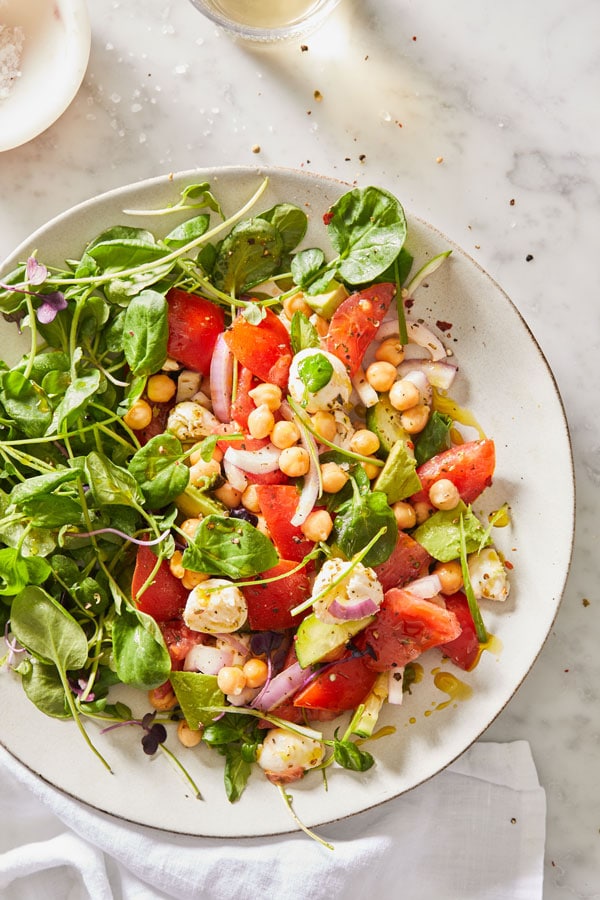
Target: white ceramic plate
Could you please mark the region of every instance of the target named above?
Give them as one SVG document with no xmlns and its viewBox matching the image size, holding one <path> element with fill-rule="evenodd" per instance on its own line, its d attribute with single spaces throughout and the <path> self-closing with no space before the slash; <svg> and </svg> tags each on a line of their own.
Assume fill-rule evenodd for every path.
<svg viewBox="0 0 600 900">
<path fill-rule="evenodd" d="M 91 34 L 89 16 L 85 0 L 0 0 L 0 24 L 12 27 L 17 26 L 23 30 L 24 40 L 20 64 L 20 76 L 16 78 L 7 98 L 0 101 L 0 151 L 13 149 L 33 139 L 54 123 L 67 108 L 77 93 L 85 73 L 90 52 Z"/>
<path fill-rule="evenodd" d="M 409 215 L 408 247 L 419 264 L 450 246 L 454 251 L 449 261 L 417 293 L 413 313 L 434 325 L 438 321 L 453 323 L 447 341 L 461 366 L 453 396 L 472 409 L 498 450 L 494 483 L 474 509 L 489 511 L 508 501 L 512 511 L 512 526 L 494 531 L 495 542 L 512 565 L 512 591 L 508 602 L 484 604 L 483 617 L 497 644 L 495 652 L 485 652 L 473 673 L 461 673 L 434 650 L 420 657 L 425 676 L 400 708 L 390 708 L 382 722 L 394 724 L 398 732 L 371 745 L 378 764 L 363 775 L 330 768 L 327 792 L 316 772 L 292 787 L 297 813 L 310 827 L 351 815 L 402 794 L 442 770 L 476 740 L 512 697 L 533 664 L 549 632 L 562 595 L 572 550 L 574 499 L 572 460 L 565 416 L 552 374 L 531 332 L 507 296 L 474 261 L 431 226 Z M 295 828 L 276 791 L 257 770 L 240 802 L 231 807 L 222 788 L 222 758 L 207 749 L 180 751 L 174 734 L 169 743 L 195 777 L 205 799 L 192 800 L 183 781 L 161 754 L 150 760 L 141 752 L 138 735 L 125 727 L 102 736 L 89 724 L 93 739 L 111 763 L 115 774 L 110 776 L 86 748 L 72 723 L 46 718 L 26 700 L 17 677 L 4 673 L 0 679 L 0 738 L 5 747 L 41 778 L 93 807 L 131 821 L 179 833 L 227 837 L 282 833 Z M 57 264 L 81 254 L 85 242 L 110 225 L 133 223 L 153 230 L 174 228 L 174 217 L 130 219 L 121 210 L 160 207 L 176 201 L 183 186 L 207 179 L 229 214 L 250 198 L 266 171 L 246 168 L 195 171 L 156 179 L 107 193 L 64 213 L 31 236 L 2 267 L 3 275 L 35 249 L 46 264 Z M 307 245 L 320 245 L 330 254 L 321 215 L 349 186 L 333 180 L 286 170 L 270 170 L 270 186 L 260 202 L 260 210 L 285 199 L 305 209 L 310 221 Z M 0 331 L 3 347 L 14 346 L 15 332 L 3 322 Z M 434 670 L 450 674 L 446 693 L 434 684 Z M 473 688 L 470 699 L 460 700 L 462 684 Z M 137 708 L 147 709 L 142 695 Z"/>
</svg>

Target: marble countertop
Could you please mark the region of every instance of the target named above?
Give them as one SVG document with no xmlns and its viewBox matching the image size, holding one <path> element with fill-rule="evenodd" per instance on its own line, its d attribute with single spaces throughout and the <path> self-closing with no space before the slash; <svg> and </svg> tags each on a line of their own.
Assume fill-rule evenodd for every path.
<svg viewBox="0 0 600 900">
<path fill-rule="evenodd" d="M 526 682 L 484 736 L 499 741 L 523 738 L 530 742 L 548 804 L 545 897 L 551 900 L 600 897 L 600 780 L 598 776 L 600 660 L 596 649 L 600 614 L 598 551 L 600 532 L 600 418 L 589 387 L 600 349 L 600 327 L 595 268 L 600 230 L 600 58 L 597 47 L 600 9 L 593 0 L 567 4 L 560 0 L 511 0 L 491 5 L 469 0 L 451 6 L 444 0 L 344 0 L 319 33 L 299 42 L 264 49 L 232 41 L 183 0 L 107 0 L 90 4 L 92 47 L 86 78 L 72 105 L 52 127 L 30 143 L 0 155 L 0 259 L 51 216 L 97 193 L 142 178 L 198 166 L 253 164 L 286 166 L 390 188 L 412 212 L 428 220 L 462 246 L 505 288 L 533 331 L 555 375 L 565 406 L 573 444 L 577 484 L 577 531 L 572 566 L 562 605 L 550 635 Z"/>
</svg>

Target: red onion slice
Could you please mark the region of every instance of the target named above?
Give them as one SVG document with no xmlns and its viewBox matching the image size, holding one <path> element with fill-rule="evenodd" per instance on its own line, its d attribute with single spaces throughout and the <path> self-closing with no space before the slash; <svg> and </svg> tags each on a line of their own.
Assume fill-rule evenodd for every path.
<svg viewBox="0 0 600 900">
<path fill-rule="evenodd" d="M 299 663 L 296 662 L 286 668 L 268 682 L 263 689 L 253 700 L 251 706 L 264 712 L 269 711 L 294 695 L 313 675 L 300 667 Z"/>
<path fill-rule="evenodd" d="M 243 493 L 247 486 L 248 482 L 244 473 L 239 467 L 235 465 L 225 456 L 223 460 L 223 468 L 227 481 L 237 490 Z"/>
<path fill-rule="evenodd" d="M 409 341 L 425 348 L 430 354 L 432 361 L 444 360 L 447 356 L 446 350 L 440 339 L 428 328 L 422 322 L 412 321 L 407 321 L 407 328 Z"/>
<path fill-rule="evenodd" d="M 265 446 L 257 450 L 252 451 L 248 450 L 241 450 L 230 446 L 225 450 L 224 459 L 245 472 L 252 474 L 263 474 L 277 471 L 279 467 L 279 458 L 282 451 L 270 443 Z"/>
<path fill-rule="evenodd" d="M 300 435 L 300 442 L 309 455 L 310 465 L 309 471 L 304 478 L 302 490 L 296 510 L 291 520 L 291 524 L 296 527 L 303 524 L 314 507 L 321 493 L 322 486 L 317 443 L 300 421 L 299 425 Z M 288 403 L 284 401 L 280 407 L 280 411 L 284 418 L 289 421 L 294 420 L 294 414 Z"/>
<path fill-rule="evenodd" d="M 422 599 L 431 599 L 441 592 L 442 586 L 438 575 L 433 573 L 424 576 L 414 581 L 404 585 L 402 589 Z"/>
<path fill-rule="evenodd" d="M 233 376 L 233 366 L 234 360 L 233 355 L 226 343 L 223 334 L 219 334 L 216 341 L 211 361 L 209 377 L 210 375 L 211 400 L 214 414 L 222 422 L 228 423 L 231 418 L 231 399 Z"/>
<path fill-rule="evenodd" d="M 440 389 L 447 390 L 452 384 L 457 372 L 457 366 L 451 363 L 421 359 L 413 359 L 402 362 L 398 368 L 400 377 L 405 377 L 409 372 L 418 371 L 422 371 L 431 385 Z"/>
<path fill-rule="evenodd" d="M 342 601 L 339 597 L 335 597 L 327 608 L 327 612 L 335 618 L 341 621 L 353 621 L 374 615 L 379 611 L 379 604 L 374 598 L 363 598 L 355 600 Z"/>
</svg>

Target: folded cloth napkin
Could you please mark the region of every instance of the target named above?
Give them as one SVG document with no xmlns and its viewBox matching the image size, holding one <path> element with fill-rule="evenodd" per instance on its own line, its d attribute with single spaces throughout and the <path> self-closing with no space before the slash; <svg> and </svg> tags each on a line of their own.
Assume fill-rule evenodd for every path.
<svg viewBox="0 0 600 900">
<path fill-rule="evenodd" d="M 445 771 L 406 794 L 369 811 L 317 830 L 335 846 L 332 852 L 300 833 L 235 841 L 178 836 L 127 823 L 87 807 L 43 783 L 0 748 L 0 787 L 4 825 L 0 831 L 0 896 L 9 900 L 161 900 L 167 898 L 214 900 L 238 900 L 242 896 L 268 896 L 284 900 L 332 900 L 339 897 L 347 900 L 372 895 L 384 900 L 400 896 L 414 900 L 541 900 L 545 830 L 545 792 L 540 786 L 528 742 L 518 741 L 510 743 L 477 742 Z"/>
</svg>

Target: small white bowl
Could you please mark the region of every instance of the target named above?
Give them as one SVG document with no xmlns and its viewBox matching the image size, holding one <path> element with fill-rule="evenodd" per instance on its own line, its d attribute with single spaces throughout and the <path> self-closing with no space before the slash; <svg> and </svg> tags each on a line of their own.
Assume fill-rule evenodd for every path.
<svg viewBox="0 0 600 900">
<path fill-rule="evenodd" d="M 13 81 L 7 97 L 0 99 L 0 152 L 13 149 L 36 137 L 54 123 L 70 104 L 81 85 L 88 63 L 91 41 L 90 20 L 85 0 L 0 0 L 0 25 L 22 28 L 24 39 L 19 65 L 20 75 Z"/>
</svg>

